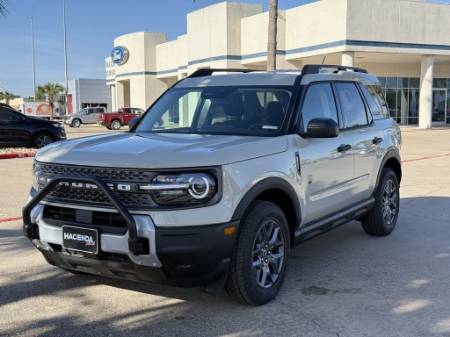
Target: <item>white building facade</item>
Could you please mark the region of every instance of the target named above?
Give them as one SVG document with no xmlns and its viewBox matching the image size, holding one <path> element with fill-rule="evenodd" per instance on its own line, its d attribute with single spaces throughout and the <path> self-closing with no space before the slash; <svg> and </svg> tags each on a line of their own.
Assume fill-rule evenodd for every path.
<svg viewBox="0 0 450 337">
<path fill-rule="evenodd" d="M 279 69 L 301 68 L 304 64 L 321 63 L 363 67 L 380 78 L 393 118 L 401 124 L 426 128 L 436 125 L 450 125 L 450 5 L 418 0 L 320 0 L 315 2 L 279 12 L 278 30 L 277 65 Z M 168 42 L 164 33 L 140 32 L 123 35 L 115 38 L 113 54 L 106 59 L 107 84 L 111 93 L 113 111 L 124 106 L 146 109 L 169 86 L 199 68 L 240 68 L 265 69 L 267 42 L 268 13 L 263 11 L 262 5 L 227 2 L 223 2 L 200 9 L 188 14 L 186 34 Z"/>
</svg>

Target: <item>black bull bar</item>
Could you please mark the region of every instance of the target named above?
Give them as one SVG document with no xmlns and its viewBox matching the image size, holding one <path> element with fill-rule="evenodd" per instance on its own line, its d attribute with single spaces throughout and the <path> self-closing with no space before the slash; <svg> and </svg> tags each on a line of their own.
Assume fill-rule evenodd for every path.
<svg viewBox="0 0 450 337">
<path fill-rule="evenodd" d="M 123 217 L 126 223 L 129 237 L 128 242 L 129 250 L 135 255 L 148 254 L 148 243 L 146 239 L 138 237 L 136 224 L 132 216 L 109 187 L 102 181 L 95 177 L 55 176 L 25 205 L 22 212 L 23 218 L 23 232 L 26 237 L 31 240 L 38 238 L 38 234 L 37 224 L 33 224 L 31 220 L 31 210 L 42 201 L 57 185 L 61 183 L 80 182 L 94 184 L 101 190 L 121 216 Z"/>
</svg>

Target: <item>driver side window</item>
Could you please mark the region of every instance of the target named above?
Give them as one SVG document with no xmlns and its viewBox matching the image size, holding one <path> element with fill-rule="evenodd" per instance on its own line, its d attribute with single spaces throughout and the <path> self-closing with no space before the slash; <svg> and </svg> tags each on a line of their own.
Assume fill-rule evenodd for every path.
<svg viewBox="0 0 450 337">
<path fill-rule="evenodd" d="M 301 113 L 303 125 L 303 129 L 306 130 L 309 122 L 315 118 L 329 118 L 334 120 L 339 125 L 337 114 L 336 104 L 334 98 L 332 89 L 330 83 L 318 83 L 310 85 L 308 89 L 302 106 Z"/>
</svg>

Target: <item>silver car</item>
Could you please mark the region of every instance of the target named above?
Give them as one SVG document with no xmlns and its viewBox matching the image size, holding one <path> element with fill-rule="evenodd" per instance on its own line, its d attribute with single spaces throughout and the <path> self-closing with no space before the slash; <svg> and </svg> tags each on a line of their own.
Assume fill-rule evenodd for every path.
<svg viewBox="0 0 450 337">
<path fill-rule="evenodd" d="M 72 127 L 73 127 L 77 128 L 81 126 L 81 124 L 96 124 L 97 122 L 97 118 L 99 114 L 106 112 L 106 108 L 102 107 L 87 107 L 82 109 L 78 112 L 67 117 L 65 121 L 65 123 Z"/>
<path fill-rule="evenodd" d="M 261 305 L 273 299 L 282 287 L 292 245 L 353 220 L 361 221 L 363 230 L 369 235 L 386 236 L 394 230 L 399 212 L 399 186 L 402 174 L 399 150 L 402 138 L 397 124 L 391 119 L 377 79 L 362 69 L 339 66 L 307 65 L 301 71 L 273 72 L 201 69 L 176 84 L 159 98 L 138 121 L 134 121 L 127 133 L 100 135 L 65 141 L 47 146 L 37 153 L 34 164 L 34 185 L 23 214 L 24 232 L 50 263 L 66 270 L 148 282 L 163 282 L 180 286 L 223 285 L 233 299 L 251 305 Z"/>
</svg>

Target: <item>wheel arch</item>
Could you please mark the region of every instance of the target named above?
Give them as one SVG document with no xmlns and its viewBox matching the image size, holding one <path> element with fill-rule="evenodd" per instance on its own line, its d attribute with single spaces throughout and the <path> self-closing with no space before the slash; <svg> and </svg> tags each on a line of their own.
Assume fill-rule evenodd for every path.
<svg viewBox="0 0 450 337">
<path fill-rule="evenodd" d="M 301 221 L 301 209 L 299 200 L 297 194 L 292 186 L 284 179 L 277 177 L 270 177 L 259 182 L 250 189 L 244 196 L 239 203 L 233 214 L 232 220 L 239 220 L 245 217 L 250 205 L 256 200 L 263 200 L 272 202 L 282 209 L 288 221 L 291 237 L 291 242 L 294 238 L 294 233 Z"/>
<path fill-rule="evenodd" d="M 402 178 L 402 174 L 401 161 L 400 155 L 397 149 L 390 149 L 385 155 L 381 163 L 379 172 L 378 173 L 376 182 L 375 189 L 378 187 L 380 179 L 381 179 L 381 174 L 382 170 L 386 167 L 392 169 L 395 173 L 397 177 L 398 183 L 400 184 Z"/>
</svg>

